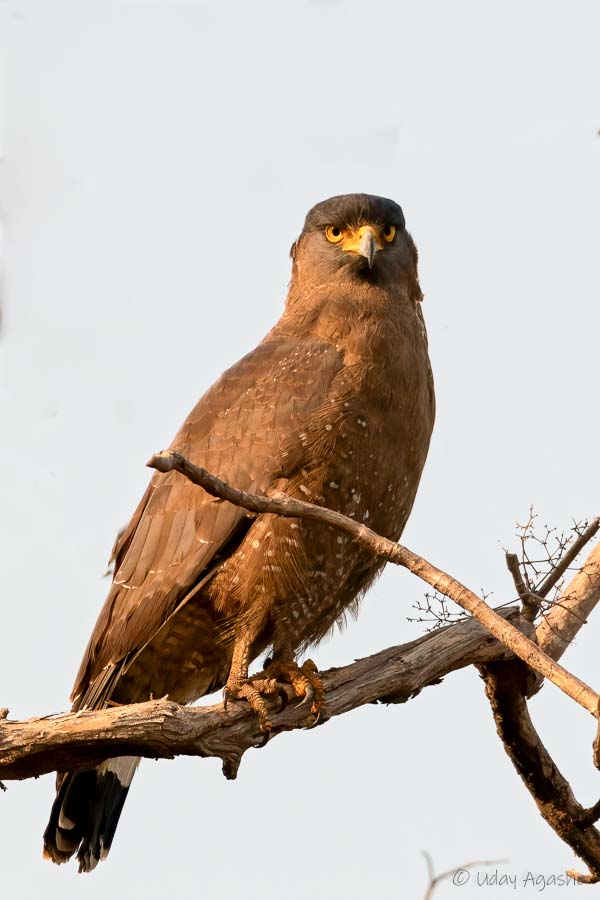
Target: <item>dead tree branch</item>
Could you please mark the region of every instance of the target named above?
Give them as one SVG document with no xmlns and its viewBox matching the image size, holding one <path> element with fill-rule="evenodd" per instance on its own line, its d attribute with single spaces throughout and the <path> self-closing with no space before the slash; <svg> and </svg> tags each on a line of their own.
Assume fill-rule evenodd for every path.
<svg viewBox="0 0 600 900">
<path fill-rule="evenodd" d="M 499 736 L 510 759 L 534 800 L 541 815 L 556 833 L 589 866 L 590 874 L 586 876 L 569 869 L 568 874 L 580 883 L 595 883 L 600 881 L 600 832 L 593 826 L 600 813 L 596 806 L 586 810 L 575 798 L 569 784 L 556 765 L 544 745 L 530 718 L 526 699 L 528 676 L 527 669 L 520 660 L 486 664 L 480 668 Z"/>
<path fill-rule="evenodd" d="M 590 523 L 587 527 L 573 542 L 568 548 L 558 563 L 546 577 L 536 590 L 536 594 L 542 597 L 546 597 L 552 587 L 558 583 L 571 564 L 576 558 L 584 547 L 596 534 L 600 527 L 600 518 L 596 517 Z"/>
<path fill-rule="evenodd" d="M 600 882 L 600 832 L 593 826 L 600 813 L 600 800 L 588 809 L 581 806 L 543 745 L 529 718 L 526 698 L 532 691 L 532 673 L 549 679 L 598 720 L 600 695 L 556 662 L 600 598 L 600 547 L 595 550 L 535 633 L 532 622 L 533 603 L 554 586 L 584 545 L 597 532 L 600 522 L 596 519 L 576 540 L 533 595 L 515 560 L 509 560 L 509 567 L 525 609 L 496 610 L 455 579 L 416 554 L 338 512 L 277 493 L 272 496 L 254 495 L 235 489 L 175 452 L 156 454 L 147 465 L 163 472 L 175 470 L 219 499 L 256 513 L 312 520 L 343 530 L 375 555 L 406 568 L 471 614 L 476 619 L 449 626 L 403 646 L 393 647 L 348 666 L 321 673 L 325 690 L 325 714 L 318 723 L 303 708 L 292 703 L 276 710 L 271 702 L 272 734 L 313 726 L 364 704 L 404 702 L 457 668 L 475 663 L 484 677 L 498 732 L 513 763 L 549 825 L 588 864 L 590 875 L 569 874 L 583 882 Z M 86 768 L 110 757 L 126 755 L 168 758 L 181 754 L 222 758 L 225 777 L 235 778 L 243 753 L 252 746 L 263 746 L 264 736 L 256 734 L 256 719 L 244 703 L 187 708 L 164 700 L 13 722 L 0 712 L 0 778 L 10 779 L 28 778 L 52 771 Z M 596 738 L 594 762 L 600 769 L 600 738 Z"/>
<path fill-rule="evenodd" d="M 589 686 L 554 661 L 531 640 L 496 612 L 479 597 L 458 581 L 408 549 L 373 532 L 366 526 L 336 511 L 292 498 L 278 492 L 271 497 L 255 495 L 235 489 L 204 469 L 194 465 L 178 452 L 166 451 L 152 457 L 147 465 L 162 472 L 177 471 L 212 495 L 255 513 L 269 513 L 285 517 L 305 519 L 325 523 L 348 533 L 360 544 L 376 555 L 405 568 L 465 609 L 496 638 L 533 669 L 552 682 L 597 719 L 600 707 L 600 696 Z"/>
<path fill-rule="evenodd" d="M 517 555 L 513 553 L 506 553 L 506 563 L 513 580 L 518 595 L 523 605 L 525 618 L 532 623 L 539 609 L 539 601 L 541 597 L 530 590 L 526 585 L 521 572 Z"/>
<path fill-rule="evenodd" d="M 588 864 L 590 875 L 571 873 L 578 881 L 592 883 L 600 881 L 600 835 L 591 821 L 596 805 L 587 811 L 577 803 L 568 784 L 545 749 L 529 717 L 526 696 L 539 686 L 531 676 L 531 669 L 550 680 L 597 719 L 600 711 L 600 696 L 587 685 L 559 665 L 533 641 L 490 608 L 484 601 L 455 579 L 404 547 L 377 535 L 365 526 L 337 512 L 277 494 L 272 497 L 262 497 L 235 490 L 205 470 L 195 466 L 178 453 L 168 452 L 153 457 L 148 465 L 161 471 L 177 471 L 215 496 L 257 513 L 267 513 L 322 522 L 344 530 L 375 554 L 407 569 L 464 608 L 520 659 L 480 665 L 499 735 L 512 762 L 535 800 L 542 815 L 554 830 Z M 543 597 L 559 579 L 582 548 L 597 531 L 600 523 L 597 518 L 572 545 L 535 593 Z M 521 577 L 518 567 L 509 557 L 508 563 L 520 597 L 525 603 L 525 619 L 532 620 L 537 603 Z M 557 608 L 570 618 L 569 634 L 574 635 L 582 623 L 581 610 L 582 599 L 578 596 L 566 611 L 563 602 Z M 600 768 L 600 736 L 594 744 L 594 762 Z M 558 636 L 562 630 L 556 614 L 551 627 Z M 585 587 L 589 587 L 590 577 L 589 571 L 583 575 Z M 598 602 L 588 597 L 587 604 Z"/>
<path fill-rule="evenodd" d="M 590 874 L 581 874 L 571 870 L 567 873 L 582 884 L 600 882 L 600 832 L 593 826 L 600 817 L 600 800 L 587 810 L 575 799 L 569 784 L 549 754 L 531 720 L 526 699 L 530 692 L 530 673 L 519 660 L 492 662 L 479 667 L 482 675 L 499 736 L 512 763 L 534 800 L 541 815 L 557 834 L 589 866 Z M 537 639 L 545 651 L 554 658 L 560 657 L 575 637 L 600 598 L 600 545 L 594 548 L 581 568 L 561 595 L 559 603 L 553 606 L 537 628 Z M 598 529 L 597 519 L 576 542 L 580 551 Z"/>
<path fill-rule="evenodd" d="M 23 779 L 58 770 L 64 771 L 92 766 L 107 758 L 122 755 L 137 755 L 154 758 L 172 758 L 178 755 L 212 756 L 222 758 L 226 777 L 234 777 L 243 753 L 264 739 L 258 736 L 256 718 L 245 702 L 230 702 L 226 712 L 222 703 L 208 707 L 184 707 L 165 699 L 149 702 L 15 722 L 8 720 L 0 723 L 0 778 L 5 779 Z M 346 666 L 321 673 L 325 688 L 326 717 L 331 718 L 368 703 L 402 703 L 414 697 L 426 686 L 438 683 L 448 673 L 471 664 L 507 657 L 506 648 L 493 639 L 478 623 L 472 620 L 444 628 L 406 644 L 390 648 Z M 315 721 L 307 716 L 306 708 L 290 703 L 284 710 L 272 712 L 273 734 L 309 726 Z M 518 626 L 520 619 L 519 609 L 514 608 L 501 610 L 501 616 Z"/>
</svg>

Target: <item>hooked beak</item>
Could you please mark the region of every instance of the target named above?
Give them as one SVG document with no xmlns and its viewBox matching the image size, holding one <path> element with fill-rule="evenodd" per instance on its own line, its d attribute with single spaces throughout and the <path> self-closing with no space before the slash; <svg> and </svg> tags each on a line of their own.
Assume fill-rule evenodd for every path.
<svg viewBox="0 0 600 900">
<path fill-rule="evenodd" d="M 382 245 L 376 228 L 371 225 L 363 225 L 363 226 L 349 230 L 344 239 L 341 245 L 343 250 L 361 255 L 367 260 L 370 269 L 372 268 L 375 256 L 378 250 L 382 249 Z"/>
<path fill-rule="evenodd" d="M 358 243 L 357 251 L 366 258 L 370 269 L 372 268 L 374 259 L 378 249 L 377 243 L 373 229 L 367 226 L 360 230 L 363 232 Z"/>
</svg>

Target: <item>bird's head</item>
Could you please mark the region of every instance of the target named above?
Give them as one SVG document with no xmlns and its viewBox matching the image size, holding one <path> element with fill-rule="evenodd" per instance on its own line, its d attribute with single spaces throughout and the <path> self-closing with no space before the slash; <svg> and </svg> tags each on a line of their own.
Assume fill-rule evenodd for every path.
<svg viewBox="0 0 600 900">
<path fill-rule="evenodd" d="M 315 205 L 308 213 L 301 234 L 292 247 L 291 254 L 294 261 L 294 277 L 302 278 L 304 273 L 310 273 L 311 280 L 323 281 L 336 280 L 354 280 L 379 284 L 394 283 L 404 275 L 416 276 L 417 252 L 411 237 L 406 230 L 402 208 L 392 200 L 368 194 L 349 194 L 332 197 Z"/>
</svg>

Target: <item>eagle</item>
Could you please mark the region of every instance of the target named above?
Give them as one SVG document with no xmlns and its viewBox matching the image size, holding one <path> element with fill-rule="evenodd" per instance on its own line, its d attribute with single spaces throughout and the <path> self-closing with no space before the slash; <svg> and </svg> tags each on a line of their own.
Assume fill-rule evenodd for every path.
<svg viewBox="0 0 600 900">
<path fill-rule="evenodd" d="M 257 347 L 226 371 L 198 402 L 171 443 L 171 448 L 238 489 L 270 496 L 279 492 L 334 509 L 397 542 L 410 515 L 428 450 L 435 414 L 434 393 L 418 276 L 418 255 L 399 204 L 367 193 L 335 196 L 312 207 L 291 250 L 292 274 L 283 314 Z M 264 515 L 252 516 L 241 508 L 214 498 L 177 472 L 155 473 L 130 521 L 115 543 L 113 582 L 84 653 L 71 696 L 74 712 L 164 697 L 185 705 L 221 688 L 226 698 L 247 700 L 264 732 L 271 727 L 264 698 L 276 683 L 286 682 L 318 712 L 323 688 L 314 666 L 296 661 L 352 611 L 385 564 L 344 534 L 322 523 Z M 56 795 L 44 837 L 44 856 L 59 864 L 76 854 L 80 871 L 91 871 L 108 853 L 139 758 L 118 757 L 85 771 L 58 773 Z M 249 676 L 249 665 L 262 654 L 269 654 L 264 674 Z"/>
</svg>

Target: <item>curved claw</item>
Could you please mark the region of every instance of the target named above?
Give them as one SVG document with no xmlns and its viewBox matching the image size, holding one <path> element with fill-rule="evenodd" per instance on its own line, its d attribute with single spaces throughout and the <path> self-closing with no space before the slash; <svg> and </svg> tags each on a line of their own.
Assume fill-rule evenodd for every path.
<svg viewBox="0 0 600 900">
<path fill-rule="evenodd" d="M 313 722 L 309 725 L 305 726 L 305 730 L 309 730 L 317 726 L 321 717 L 321 709 L 319 708 L 316 713 L 315 716 L 314 722 Z"/>
<path fill-rule="evenodd" d="M 223 690 L 223 706 L 225 713 L 227 710 L 229 701 L 231 696 L 231 692 L 229 688 L 226 686 Z"/>
<path fill-rule="evenodd" d="M 307 684 L 305 688 L 305 693 L 303 698 L 297 705 L 296 703 L 296 708 L 299 708 L 304 705 L 308 702 L 312 703 L 314 696 L 314 690 L 310 684 Z"/>
</svg>

